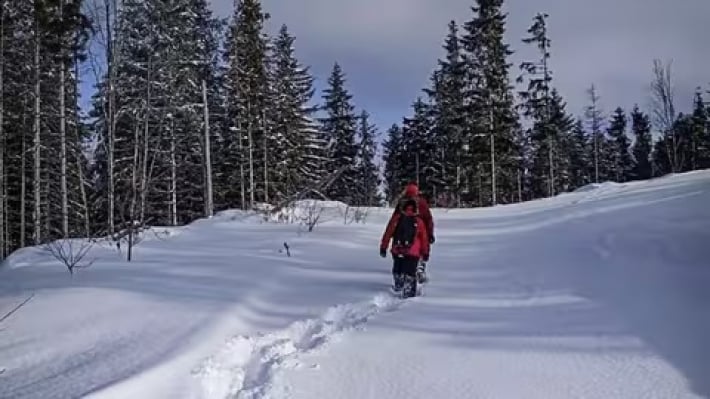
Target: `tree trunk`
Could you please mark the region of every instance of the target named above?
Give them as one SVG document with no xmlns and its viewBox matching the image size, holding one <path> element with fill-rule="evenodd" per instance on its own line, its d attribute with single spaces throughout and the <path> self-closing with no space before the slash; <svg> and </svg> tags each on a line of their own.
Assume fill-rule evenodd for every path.
<svg viewBox="0 0 710 399">
<path fill-rule="evenodd" d="M 495 141 L 494 132 L 493 107 L 492 100 L 489 104 L 489 118 L 490 140 L 491 162 L 491 180 L 492 204 L 494 207 L 497 203 L 496 161 L 495 154 Z"/>
<path fill-rule="evenodd" d="M 268 168 L 268 136 L 266 128 L 266 122 L 265 111 L 262 111 L 262 121 L 263 143 L 263 147 L 264 177 L 264 203 L 269 203 L 269 191 Z"/>
<path fill-rule="evenodd" d="M 64 54 L 63 41 L 60 45 L 60 74 L 59 78 L 60 90 L 60 156 L 61 167 L 60 172 L 61 211 L 62 221 L 62 237 L 66 239 L 69 235 L 69 221 L 68 200 L 67 177 L 67 153 L 66 130 L 66 68 L 66 63 L 63 57 Z M 63 21 L 63 11 L 64 1 L 62 0 L 59 3 L 60 20 Z"/>
<path fill-rule="evenodd" d="M 75 153 L 75 159 L 77 171 L 79 175 L 79 184 L 84 210 L 84 223 L 85 235 L 87 238 L 91 236 L 90 212 L 88 198 L 85 185 L 86 181 L 81 160 L 81 141 L 79 131 L 80 122 L 78 113 L 74 111 L 74 138 L 79 148 Z M 79 69 L 78 55 L 75 51 L 74 58 L 74 95 L 73 102 L 75 110 L 79 110 L 79 89 L 78 85 Z"/>
<path fill-rule="evenodd" d="M 598 144 L 598 134 L 595 130 L 595 132 L 593 132 L 594 152 L 595 177 L 595 183 L 599 184 L 599 168 L 598 155 L 599 151 Z"/>
<path fill-rule="evenodd" d="M 107 57 L 108 79 L 108 115 L 106 115 L 107 133 L 107 169 L 108 185 L 107 189 L 108 197 L 108 233 L 112 235 L 115 231 L 115 199 L 114 190 L 115 186 L 114 177 L 114 144 L 115 122 L 115 74 L 116 52 L 113 45 L 113 40 L 111 26 L 111 17 L 110 2 L 106 0 L 106 19 L 107 41 Z M 114 9 L 114 18 L 117 18 L 117 13 L 116 0 L 113 1 Z"/>
<path fill-rule="evenodd" d="M 518 201 L 519 203 L 523 202 L 522 197 L 522 178 L 520 168 L 518 168 L 517 173 L 517 177 L 518 197 Z"/>
<path fill-rule="evenodd" d="M 546 40 L 542 41 L 543 46 L 542 50 L 543 54 L 543 64 L 545 88 L 544 86 L 545 94 L 545 121 L 544 125 L 547 131 L 548 139 L 548 151 L 549 173 L 549 196 L 551 197 L 555 195 L 555 175 L 553 157 L 553 145 L 554 141 L 553 136 L 553 129 L 551 125 L 550 105 L 549 88 L 549 74 L 547 62 L 547 44 Z M 546 27 L 543 27 L 543 36 L 546 38 Z"/>
<path fill-rule="evenodd" d="M 237 123 L 238 144 L 239 158 L 240 180 L 241 200 L 241 206 L 242 210 L 246 209 L 246 186 L 244 165 L 244 161 L 243 157 L 244 153 L 243 140 L 241 128 L 241 123 L 239 120 Z"/>
<path fill-rule="evenodd" d="M 146 198 L 148 189 L 148 168 L 149 146 L 149 137 L 150 135 L 149 124 L 151 113 L 150 105 L 152 100 L 152 87 L 150 83 L 152 76 L 152 57 L 149 61 L 148 72 L 148 84 L 146 96 L 146 106 L 144 118 L 143 135 L 143 147 L 142 145 L 143 154 L 141 162 L 140 197 L 140 226 L 144 225 L 147 202 Z M 135 146 L 139 146 L 138 142 L 138 138 L 137 136 Z"/>
<path fill-rule="evenodd" d="M 247 106 L 248 127 L 247 132 L 248 130 L 249 171 L 249 177 L 250 185 L 249 189 L 250 193 L 250 209 L 253 209 L 255 201 L 254 172 L 254 161 L 253 156 L 254 148 L 251 115 L 251 107 L 249 102 Z"/>
<path fill-rule="evenodd" d="M 176 183 L 177 176 L 176 169 L 177 171 L 176 152 L 176 139 L 174 129 L 174 118 L 171 118 L 170 127 L 171 136 L 170 139 L 170 149 L 171 167 L 171 171 L 170 206 L 171 222 L 172 226 L 177 226 L 177 181 Z"/>
<path fill-rule="evenodd" d="M 4 64 L 5 60 L 4 53 L 4 8 L 5 6 L 4 1 L 0 4 L 0 30 L 0 260 L 4 259 L 9 246 L 5 232 L 6 220 L 6 202 L 5 198 L 6 188 L 6 184 L 4 164 L 5 155 L 6 141 L 4 126 Z"/>
<path fill-rule="evenodd" d="M 21 248 L 25 246 L 26 232 L 26 198 L 27 194 L 26 157 L 27 149 L 26 136 L 23 131 L 21 134 L 21 145 L 20 168 L 20 176 L 21 180 L 20 189 L 20 240 L 19 245 Z M 22 115 L 22 124 L 23 130 L 26 125 L 26 109 L 27 105 L 23 100 Z"/>
<path fill-rule="evenodd" d="M 33 240 L 35 245 L 39 245 L 42 239 L 41 228 L 41 133 L 41 76 L 40 53 L 40 32 L 38 3 L 36 1 L 35 6 L 35 32 L 34 55 L 34 68 L 35 74 L 34 97 L 34 178 L 33 182 L 34 196 L 34 208 L 33 219 L 34 225 Z"/>
<path fill-rule="evenodd" d="M 204 153 L 203 160 L 204 158 L 205 188 L 205 217 L 212 217 L 214 212 L 212 177 L 211 154 L 210 134 L 209 113 L 207 98 L 207 85 L 205 80 L 203 78 L 202 83 L 203 109 L 204 113 Z"/>
<path fill-rule="evenodd" d="M 139 163 L 139 127 L 138 123 L 134 129 L 134 146 L 132 172 L 132 181 L 131 188 L 132 192 L 129 213 L 128 227 L 129 231 L 129 240 L 127 254 L 127 261 L 131 261 L 132 256 L 133 236 L 133 230 L 135 226 L 135 219 L 137 196 L 138 186 L 137 182 Z M 147 120 L 147 113 L 146 118 Z"/>
</svg>

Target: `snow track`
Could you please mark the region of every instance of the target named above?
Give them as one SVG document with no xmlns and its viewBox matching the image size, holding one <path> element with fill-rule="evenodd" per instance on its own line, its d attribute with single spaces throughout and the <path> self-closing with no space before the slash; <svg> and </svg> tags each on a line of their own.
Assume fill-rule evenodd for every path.
<svg viewBox="0 0 710 399">
<path fill-rule="evenodd" d="M 381 313 L 393 311 L 403 305 L 404 301 L 384 292 L 365 302 L 340 305 L 329 308 L 320 317 L 295 322 L 283 330 L 263 335 L 249 336 L 237 336 L 231 339 L 220 352 L 206 360 L 194 373 L 201 379 L 202 387 L 201 397 L 215 399 L 229 398 L 244 399 L 256 399 L 276 397 L 282 397 L 286 392 L 273 392 L 275 387 L 273 382 L 280 370 L 284 368 L 291 369 L 304 367 L 298 356 L 315 351 L 330 342 L 338 340 L 342 334 L 352 330 L 362 329 L 369 319 Z M 318 368 L 318 364 L 311 364 L 307 367 Z"/>
</svg>

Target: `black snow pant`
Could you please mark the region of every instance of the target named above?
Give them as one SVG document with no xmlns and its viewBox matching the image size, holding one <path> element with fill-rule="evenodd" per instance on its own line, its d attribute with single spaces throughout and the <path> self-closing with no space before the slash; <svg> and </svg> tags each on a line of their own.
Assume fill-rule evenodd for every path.
<svg viewBox="0 0 710 399">
<path fill-rule="evenodd" d="M 394 259 L 392 272 L 395 283 L 395 287 L 401 289 L 404 297 L 412 297 L 416 296 L 417 288 L 417 280 L 416 275 L 419 258 L 415 257 L 399 257 L 395 256 Z"/>
</svg>

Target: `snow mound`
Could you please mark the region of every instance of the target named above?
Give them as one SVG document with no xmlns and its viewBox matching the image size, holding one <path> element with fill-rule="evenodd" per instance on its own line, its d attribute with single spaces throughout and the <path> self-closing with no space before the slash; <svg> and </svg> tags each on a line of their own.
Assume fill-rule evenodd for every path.
<svg viewBox="0 0 710 399">
<path fill-rule="evenodd" d="M 572 192 L 577 193 L 583 193 L 602 190 L 607 191 L 617 189 L 623 187 L 624 185 L 619 183 L 613 182 L 605 182 L 601 183 L 594 183 L 588 184 L 577 189 Z"/>
<path fill-rule="evenodd" d="M 269 213 L 268 220 L 273 222 L 286 223 L 302 223 L 307 224 L 314 223 L 318 224 L 343 219 L 351 212 L 355 212 L 355 209 L 340 201 L 328 201 L 309 199 L 305 199 L 292 202 L 291 204 L 277 211 Z"/>
</svg>

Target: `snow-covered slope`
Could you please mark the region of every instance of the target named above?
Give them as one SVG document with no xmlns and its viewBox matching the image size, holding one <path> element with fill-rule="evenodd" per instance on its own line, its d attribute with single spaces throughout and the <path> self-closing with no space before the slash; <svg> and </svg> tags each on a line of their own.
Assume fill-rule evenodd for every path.
<svg viewBox="0 0 710 399">
<path fill-rule="evenodd" d="M 490 209 L 434 211 L 438 235 L 430 265 L 431 280 L 422 297 L 404 301 L 388 296 L 390 260 L 378 258 L 378 243 L 389 210 L 369 210 L 366 224 L 344 224 L 341 218 L 331 217 L 309 234 L 294 225 L 260 223 L 260 219 L 231 211 L 158 236 L 149 235 L 136 249 L 135 262 L 126 263 L 114 248 L 94 247 L 94 266 L 71 276 L 42 250 L 28 249 L 15 254 L 0 270 L 0 317 L 35 292 L 33 299 L 0 324 L 0 398 L 94 397 L 99 398 L 581 398 L 689 398 L 710 396 L 710 226 L 710 172 L 698 172 L 645 182 L 591 187 L 552 199 Z"/>
</svg>

